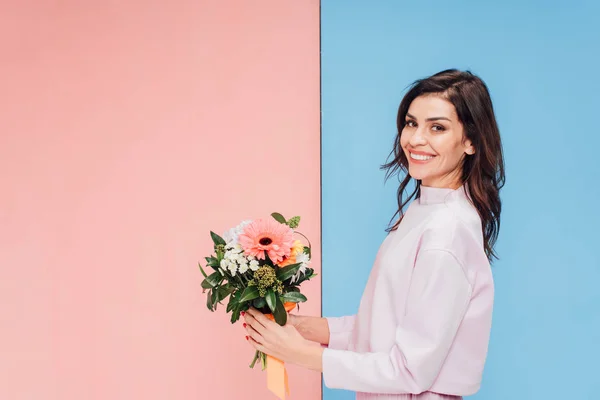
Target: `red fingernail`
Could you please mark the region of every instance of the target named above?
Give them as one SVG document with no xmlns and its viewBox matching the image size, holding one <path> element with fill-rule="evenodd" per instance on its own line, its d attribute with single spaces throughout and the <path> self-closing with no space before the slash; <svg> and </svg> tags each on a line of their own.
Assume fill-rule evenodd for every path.
<svg viewBox="0 0 600 400">
<path fill-rule="evenodd" d="M 250 339 L 249 338 L 249 336 L 246 336 L 246 340 Z"/>
<path fill-rule="evenodd" d="M 246 323 L 243 323 L 243 324 L 244 329 L 247 325 Z"/>
<path fill-rule="evenodd" d="M 243 312 L 242 310 L 241 315 L 244 316 L 245 314 L 244 310 Z"/>
</svg>

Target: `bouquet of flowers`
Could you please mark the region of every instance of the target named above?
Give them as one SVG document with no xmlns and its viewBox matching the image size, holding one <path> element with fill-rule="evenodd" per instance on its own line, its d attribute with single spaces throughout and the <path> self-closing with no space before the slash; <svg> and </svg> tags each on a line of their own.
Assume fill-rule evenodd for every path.
<svg viewBox="0 0 600 400">
<path fill-rule="evenodd" d="M 236 227 L 226 231 L 222 237 L 211 231 L 215 255 L 206 257 L 207 267 L 213 269 L 213 273 L 207 274 L 199 262 L 199 267 L 204 277 L 201 285 L 207 296 L 207 308 L 212 311 L 217 310 L 217 305 L 228 299 L 226 313 L 231 312 L 231 323 L 235 323 L 239 318 L 242 311 L 246 311 L 252 306 L 276 321 L 280 325 L 286 325 L 287 313 L 307 299 L 300 291 L 299 285 L 317 275 L 310 266 L 311 252 L 310 240 L 296 230 L 301 218 L 296 216 L 287 220 L 279 213 L 272 213 L 271 218 L 244 221 Z M 264 353 L 257 351 L 250 365 L 252 369 L 260 359 L 263 371 L 267 366 L 267 357 Z M 294 234 L 299 234 L 309 242 L 307 247 L 300 240 L 294 239 Z"/>
</svg>

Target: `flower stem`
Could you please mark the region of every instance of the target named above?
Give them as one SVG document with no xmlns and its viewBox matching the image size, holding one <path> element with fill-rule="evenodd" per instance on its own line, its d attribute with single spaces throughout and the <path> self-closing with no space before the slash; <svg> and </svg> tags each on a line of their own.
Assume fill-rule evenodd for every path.
<svg viewBox="0 0 600 400">
<path fill-rule="evenodd" d="M 262 368 L 263 372 L 266 369 L 267 365 L 267 356 L 266 354 L 261 352 L 261 356 Z"/>
<path fill-rule="evenodd" d="M 256 349 L 255 355 L 252 362 L 249 367 L 252 368 L 254 368 L 256 362 L 259 358 L 260 356 L 260 352 L 257 350 Z"/>
<path fill-rule="evenodd" d="M 309 239 L 303 234 L 297 231 L 294 232 L 302 236 L 307 240 L 309 245 L 309 249 L 311 249 L 311 247 L 312 247 Z"/>
</svg>

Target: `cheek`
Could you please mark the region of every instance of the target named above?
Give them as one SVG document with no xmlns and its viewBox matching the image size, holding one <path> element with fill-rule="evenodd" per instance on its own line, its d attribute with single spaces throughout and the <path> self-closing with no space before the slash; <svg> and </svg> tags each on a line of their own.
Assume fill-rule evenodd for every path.
<svg viewBox="0 0 600 400">
<path fill-rule="evenodd" d="M 403 130 L 400 137 L 400 144 L 402 148 L 405 148 L 409 140 L 408 134 Z"/>
<path fill-rule="evenodd" d="M 454 140 L 448 140 L 452 138 L 446 137 L 439 137 L 430 141 L 431 146 L 435 149 L 436 152 L 444 157 L 444 158 L 452 160 L 459 158 L 461 151 L 458 143 Z"/>
</svg>

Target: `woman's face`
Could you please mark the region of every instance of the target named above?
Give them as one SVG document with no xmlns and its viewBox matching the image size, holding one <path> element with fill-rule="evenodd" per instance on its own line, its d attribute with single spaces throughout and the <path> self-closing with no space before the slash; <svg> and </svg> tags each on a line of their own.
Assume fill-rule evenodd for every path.
<svg viewBox="0 0 600 400">
<path fill-rule="evenodd" d="M 422 180 L 422 185 L 434 187 L 446 187 L 455 189 L 461 186 L 462 161 L 466 154 L 474 154 L 475 150 L 470 140 L 465 138 L 462 124 L 459 120 L 453 104 L 438 95 L 431 94 L 417 97 L 412 102 L 406 115 L 405 126 L 401 133 L 401 144 L 409 163 L 409 173 L 412 178 Z"/>
</svg>

